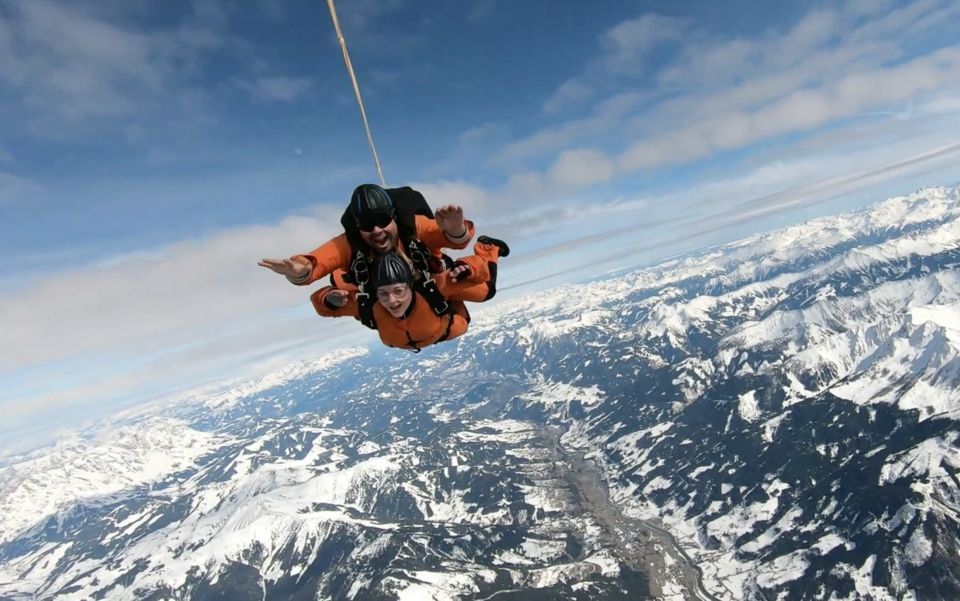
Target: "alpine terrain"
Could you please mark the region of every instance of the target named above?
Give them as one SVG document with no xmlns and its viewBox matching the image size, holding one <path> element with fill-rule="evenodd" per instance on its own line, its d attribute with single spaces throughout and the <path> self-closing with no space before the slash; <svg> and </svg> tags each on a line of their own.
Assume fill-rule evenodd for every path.
<svg viewBox="0 0 960 601">
<path fill-rule="evenodd" d="M 114 600 L 586 600 L 691 599 L 956 600 L 960 589 L 960 188 L 935 188 L 888 200 L 863 211 L 814 221 L 629 273 L 502 303 L 474 320 L 468 335 L 417 355 L 383 348 L 349 349 L 291 366 L 264 378 L 190 396 L 153 413 L 125 418 L 7 463 L 0 471 L 0 599 Z"/>
</svg>

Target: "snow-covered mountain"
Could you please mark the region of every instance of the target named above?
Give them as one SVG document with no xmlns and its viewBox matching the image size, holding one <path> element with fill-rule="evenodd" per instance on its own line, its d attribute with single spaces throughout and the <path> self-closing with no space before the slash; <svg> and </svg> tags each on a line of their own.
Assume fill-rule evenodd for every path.
<svg viewBox="0 0 960 601">
<path fill-rule="evenodd" d="M 475 319 L 467 336 L 416 356 L 382 349 L 346 351 L 218 392 L 192 396 L 159 414 L 143 416 L 13 462 L 0 472 L 0 599 L 763 599 L 960 599 L 960 189 L 937 188 L 886 201 L 866 211 L 818 220 L 623 275 L 501 304 L 495 315 Z"/>
</svg>

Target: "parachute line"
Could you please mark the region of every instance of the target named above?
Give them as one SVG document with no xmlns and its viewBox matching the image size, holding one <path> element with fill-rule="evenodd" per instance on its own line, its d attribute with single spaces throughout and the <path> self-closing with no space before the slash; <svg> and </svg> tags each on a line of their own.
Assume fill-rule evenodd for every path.
<svg viewBox="0 0 960 601">
<path fill-rule="evenodd" d="M 387 186 L 372 136 L 357 78 L 354 72 L 345 41 L 339 22 L 334 4 L 334 0 L 327 0 L 334 27 L 342 52 L 346 68 L 350 77 L 357 102 L 365 130 L 367 139 L 381 184 L 385 188 Z"/>
</svg>

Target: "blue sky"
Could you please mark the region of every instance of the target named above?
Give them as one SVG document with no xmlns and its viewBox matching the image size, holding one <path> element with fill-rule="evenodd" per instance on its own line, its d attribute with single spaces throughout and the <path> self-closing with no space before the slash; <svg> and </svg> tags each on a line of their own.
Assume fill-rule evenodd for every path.
<svg viewBox="0 0 960 601">
<path fill-rule="evenodd" d="M 567 2 L 349 0 L 338 8 L 388 183 L 422 189 L 432 204 L 461 203 L 482 232 L 508 239 L 515 251 L 500 270 L 504 297 L 590 276 L 598 270 L 639 265 L 823 214 L 854 208 L 926 185 L 956 184 L 960 178 L 960 6 L 951 0 L 763 3 L 751 2 Z M 337 217 L 355 184 L 377 179 L 328 14 L 323 2 L 80 0 L 0 0 L 0 248 L 6 259 L 0 266 L 0 440 L 8 454 L 54 436 L 56 432 L 201 382 L 253 373 L 294 357 L 371 339 L 358 325 L 314 318 L 305 293 L 256 266 L 256 259 L 307 251 L 336 233 Z M 523 283 L 553 272 L 562 275 L 530 286 Z"/>
</svg>

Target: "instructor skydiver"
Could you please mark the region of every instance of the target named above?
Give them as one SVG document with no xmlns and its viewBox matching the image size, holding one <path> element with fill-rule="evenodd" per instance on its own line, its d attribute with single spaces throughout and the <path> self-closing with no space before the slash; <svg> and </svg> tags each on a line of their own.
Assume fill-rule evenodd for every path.
<svg viewBox="0 0 960 601">
<path fill-rule="evenodd" d="M 464 220 L 462 208 L 453 204 L 439 207 L 432 218 L 424 214 L 418 203 L 429 212 L 421 194 L 409 188 L 386 189 L 374 184 L 363 184 L 355 189 L 351 197 L 350 204 L 342 219 L 346 231 L 310 252 L 285 259 L 263 258 L 258 264 L 286 277 L 290 282 L 299 285 L 307 285 L 335 272 L 334 282 L 341 288 L 357 287 L 357 273 L 361 277 L 368 271 L 376 257 L 388 252 L 400 252 L 411 257 L 419 252 L 428 255 L 428 271 L 439 272 L 444 268 L 440 260 L 442 248 L 464 249 L 475 234 L 472 222 Z M 415 264 L 415 271 L 423 269 Z"/>
</svg>

